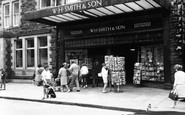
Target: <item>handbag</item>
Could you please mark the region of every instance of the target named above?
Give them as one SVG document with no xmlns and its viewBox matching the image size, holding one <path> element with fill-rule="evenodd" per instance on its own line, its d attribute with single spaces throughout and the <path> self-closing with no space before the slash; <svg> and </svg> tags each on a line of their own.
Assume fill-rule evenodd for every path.
<svg viewBox="0 0 185 115">
<path fill-rule="evenodd" d="M 178 100 L 178 96 L 177 93 L 172 90 L 172 92 L 171 90 L 168 97 L 173 100 Z"/>
</svg>

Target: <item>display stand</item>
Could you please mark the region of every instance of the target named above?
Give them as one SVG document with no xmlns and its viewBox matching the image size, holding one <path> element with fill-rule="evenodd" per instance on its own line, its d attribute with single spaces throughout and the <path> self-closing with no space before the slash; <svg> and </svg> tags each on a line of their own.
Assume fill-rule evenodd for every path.
<svg viewBox="0 0 185 115">
<path fill-rule="evenodd" d="M 141 85 L 141 77 L 142 73 L 141 75 L 142 71 L 141 72 L 142 68 L 142 63 L 137 62 L 137 63 L 134 64 L 134 70 L 133 83 L 135 85 Z"/>
<path fill-rule="evenodd" d="M 125 57 L 115 57 L 111 55 L 109 56 L 105 56 L 105 63 L 107 66 L 111 71 L 111 84 L 117 87 L 116 91 L 118 92 L 122 92 L 120 89 L 121 84 L 122 85 L 125 85 L 126 84 L 125 77 Z"/>
</svg>

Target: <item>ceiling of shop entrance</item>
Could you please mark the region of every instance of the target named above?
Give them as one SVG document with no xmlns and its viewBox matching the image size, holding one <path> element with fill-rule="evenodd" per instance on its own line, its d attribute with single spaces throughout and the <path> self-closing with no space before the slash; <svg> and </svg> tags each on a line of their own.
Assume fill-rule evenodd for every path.
<svg viewBox="0 0 185 115">
<path fill-rule="evenodd" d="M 55 23 L 61 23 L 73 21 L 82 20 L 100 17 L 111 15 L 121 14 L 126 13 L 132 12 L 141 11 L 152 9 L 162 8 L 163 7 L 160 3 L 156 2 L 158 0 L 117 0 L 113 1 L 105 0 L 90 0 L 88 1 L 80 2 L 66 5 L 62 6 L 58 6 L 53 8 L 51 8 L 44 10 L 39 10 L 35 12 L 29 12 L 24 15 L 24 20 L 36 21 L 37 20 L 43 20 Z"/>
</svg>

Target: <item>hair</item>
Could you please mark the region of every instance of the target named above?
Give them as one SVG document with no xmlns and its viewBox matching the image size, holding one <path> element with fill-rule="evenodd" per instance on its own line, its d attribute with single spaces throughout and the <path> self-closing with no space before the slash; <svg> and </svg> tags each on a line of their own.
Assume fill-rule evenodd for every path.
<svg viewBox="0 0 185 115">
<path fill-rule="evenodd" d="M 67 66 L 67 63 L 65 61 L 62 65 L 62 67 Z"/>
<path fill-rule="evenodd" d="M 106 64 L 104 63 L 102 63 L 102 66 L 106 66 Z"/>
<path fill-rule="evenodd" d="M 183 69 L 182 65 L 178 64 L 177 63 L 174 67 L 175 70 L 179 71 L 183 70 Z"/>
<path fill-rule="evenodd" d="M 48 65 L 45 65 L 44 68 L 45 69 L 49 67 Z"/>
<path fill-rule="evenodd" d="M 40 69 L 41 65 L 41 64 L 39 64 L 38 66 Z"/>
</svg>

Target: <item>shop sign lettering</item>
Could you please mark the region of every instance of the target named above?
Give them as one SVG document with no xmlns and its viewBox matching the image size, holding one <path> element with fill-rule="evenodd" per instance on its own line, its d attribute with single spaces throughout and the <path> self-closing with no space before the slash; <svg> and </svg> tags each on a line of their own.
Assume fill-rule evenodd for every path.
<svg viewBox="0 0 185 115">
<path fill-rule="evenodd" d="M 146 27 L 150 27 L 151 26 L 151 22 L 143 22 L 141 23 L 136 23 L 134 24 L 134 28 L 139 28 Z"/>
<path fill-rule="evenodd" d="M 108 27 L 94 28 L 90 29 L 90 32 L 93 33 L 105 32 L 112 31 L 122 30 L 126 29 L 125 25 L 119 25 L 117 26 Z"/>
<path fill-rule="evenodd" d="M 68 12 L 79 10 L 87 9 L 94 8 L 101 6 L 102 6 L 102 0 L 91 0 L 93 1 L 81 2 L 73 4 L 66 5 L 58 7 L 53 8 L 52 10 L 53 14 L 58 14 Z"/>
</svg>

